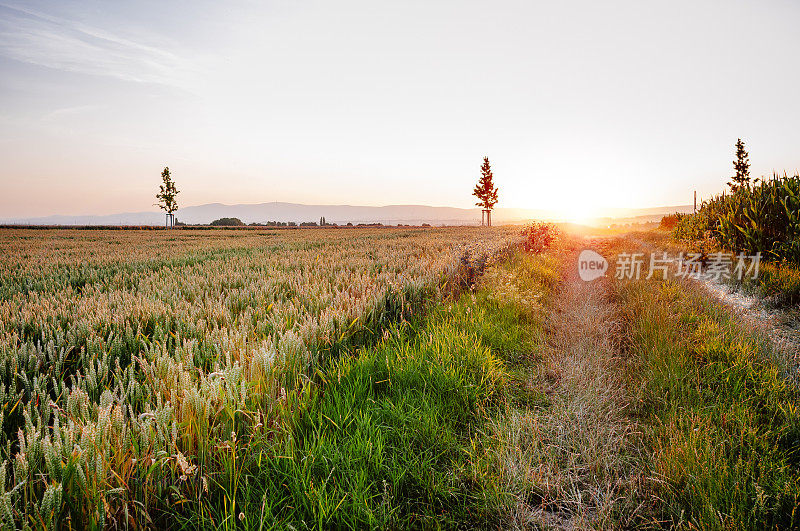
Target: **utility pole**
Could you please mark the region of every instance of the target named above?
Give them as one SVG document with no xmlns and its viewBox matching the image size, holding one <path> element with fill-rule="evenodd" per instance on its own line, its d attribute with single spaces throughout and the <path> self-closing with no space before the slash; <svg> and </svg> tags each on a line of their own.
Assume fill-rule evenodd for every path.
<svg viewBox="0 0 800 531">
<path fill-rule="evenodd" d="M 694 202 L 693 213 L 696 213 L 697 209 L 697 193 L 695 189 L 694 194 Z"/>
</svg>

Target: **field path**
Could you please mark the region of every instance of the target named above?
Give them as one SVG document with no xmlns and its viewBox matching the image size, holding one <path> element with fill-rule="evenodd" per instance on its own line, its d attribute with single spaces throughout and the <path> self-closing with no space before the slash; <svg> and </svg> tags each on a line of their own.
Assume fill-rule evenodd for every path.
<svg viewBox="0 0 800 531">
<path fill-rule="evenodd" d="M 625 380 L 626 357 L 622 345 L 624 326 L 618 306 L 614 300 L 612 282 L 607 279 L 585 282 L 578 277 L 577 254 L 586 247 L 607 255 L 608 239 L 575 240 L 565 260 L 562 278 L 551 299 L 546 324 L 546 340 L 542 353 L 544 360 L 539 378 L 551 405 L 541 412 L 537 420 L 543 447 L 537 475 L 544 488 L 538 504 L 531 504 L 531 520 L 558 529 L 605 528 L 619 525 L 620 514 L 624 515 L 623 525 L 627 525 L 638 511 L 635 500 L 639 482 L 635 443 L 638 438 L 637 426 L 627 413 L 629 402 L 628 384 Z"/>
</svg>

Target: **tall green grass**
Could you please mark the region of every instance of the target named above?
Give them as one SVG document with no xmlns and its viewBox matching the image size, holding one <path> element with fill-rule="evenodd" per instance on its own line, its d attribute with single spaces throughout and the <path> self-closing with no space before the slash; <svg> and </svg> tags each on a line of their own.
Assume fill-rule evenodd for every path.
<svg viewBox="0 0 800 531">
<path fill-rule="evenodd" d="M 773 359 L 768 341 L 746 330 L 724 309 L 680 282 L 642 282 L 621 286 L 621 298 L 628 308 L 631 353 L 638 359 L 639 366 L 632 378 L 642 379 L 639 413 L 645 426 L 649 473 L 653 482 L 653 521 L 688 529 L 786 529 L 800 527 L 800 413 L 798 409 L 798 391 L 788 383 L 783 367 Z"/>
<path fill-rule="evenodd" d="M 742 285 L 746 291 L 765 297 L 765 302 L 774 307 L 782 307 L 795 305 L 800 303 L 800 266 L 787 262 L 769 262 L 761 265 L 758 277 L 754 279 L 746 277 L 742 279 Z"/>
</svg>

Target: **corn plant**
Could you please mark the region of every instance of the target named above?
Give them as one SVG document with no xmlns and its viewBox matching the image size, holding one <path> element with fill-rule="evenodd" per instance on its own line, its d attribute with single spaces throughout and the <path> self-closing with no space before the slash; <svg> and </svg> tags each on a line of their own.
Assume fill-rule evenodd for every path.
<svg viewBox="0 0 800 531">
<path fill-rule="evenodd" d="M 682 217 L 674 233 L 679 238 L 694 241 L 710 239 L 722 248 L 747 254 L 761 253 L 765 258 L 800 263 L 800 176 L 784 176 L 773 175 L 771 179 L 763 180 L 752 186 L 740 188 L 730 194 L 722 194 L 704 202 L 697 214 Z"/>
</svg>

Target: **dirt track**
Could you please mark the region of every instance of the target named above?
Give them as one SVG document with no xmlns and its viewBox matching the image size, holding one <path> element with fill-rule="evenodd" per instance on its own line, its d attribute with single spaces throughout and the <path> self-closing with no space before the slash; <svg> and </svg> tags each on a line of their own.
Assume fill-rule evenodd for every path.
<svg viewBox="0 0 800 531">
<path fill-rule="evenodd" d="M 551 300 L 546 324 L 547 338 L 543 350 L 542 372 L 537 376 L 552 404 L 537 425 L 546 450 L 536 472 L 544 489 L 539 503 L 530 507 L 529 520 L 560 529 L 601 528 L 619 523 L 613 519 L 623 512 L 633 518 L 636 507 L 624 507 L 640 481 L 635 464 L 635 441 L 638 435 L 636 423 L 627 415 L 629 396 L 625 381 L 625 358 L 620 339 L 623 333 L 623 324 L 612 292 L 614 284 L 607 278 L 585 283 L 578 275 L 577 255 L 584 248 L 592 248 L 603 254 L 607 241 L 598 239 L 589 242 L 575 241 L 565 261 L 562 279 Z"/>
</svg>

